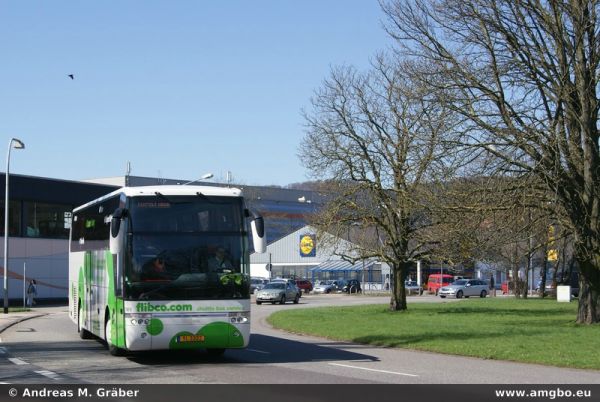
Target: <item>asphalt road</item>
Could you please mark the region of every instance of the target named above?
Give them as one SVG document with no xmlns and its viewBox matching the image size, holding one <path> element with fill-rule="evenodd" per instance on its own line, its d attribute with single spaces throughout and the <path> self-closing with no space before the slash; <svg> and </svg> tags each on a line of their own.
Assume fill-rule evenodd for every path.
<svg viewBox="0 0 600 402">
<path fill-rule="evenodd" d="M 273 329 L 266 322 L 267 316 L 276 310 L 360 303 L 387 303 L 387 298 L 365 297 L 351 297 L 340 295 L 309 295 L 302 298 L 300 304 L 272 305 L 252 305 L 252 335 L 249 347 L 243 350 L 228 350 L 223 358 L 212 359 L 204 352 L 162 352 L 144 353 L 121 357 L 110 356 L 101 343 L 95 340 L 80 340 L 74 323 L 69 320 L 66 307 L 55 309 L 47 316 L 25 321 L 10 328 L 3 333 L 0 348 L 0 382 L 13 384 L 24 383 L 63 383 L 188 384 L 211 383 L 260 384 L 320 384 L 371 383 L 498 384 L 553 383 L 558 384 L 577 383 L 600 384 L 600 371 L 574 370 L 550 367 L 461 357 L 422 352 L 364 346 L 290 334 Z M 408 300 L 440 302 L 436 297 L 415 297 Z"/>
</svg>

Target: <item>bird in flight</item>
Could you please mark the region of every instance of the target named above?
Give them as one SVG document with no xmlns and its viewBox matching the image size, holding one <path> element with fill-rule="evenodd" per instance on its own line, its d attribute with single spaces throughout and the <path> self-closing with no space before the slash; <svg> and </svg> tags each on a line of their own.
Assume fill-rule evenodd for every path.
<svg viewBox="0 0 600 402">
<path fill-rule="evenodd" d="M 73 80 L 74 79 L 74 75 L 73 74 L 69 74 L 68 77 L 69 77 Z"/>
</svg>

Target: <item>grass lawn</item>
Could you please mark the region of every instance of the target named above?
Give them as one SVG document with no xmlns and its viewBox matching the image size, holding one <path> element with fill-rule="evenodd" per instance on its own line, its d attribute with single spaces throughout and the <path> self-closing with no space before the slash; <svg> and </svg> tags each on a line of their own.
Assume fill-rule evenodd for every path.
<svg viewBox="0 0 600 402">
<path fill-rule="evenodd" d="M 409 305 L 409 310 L 404 312 L 389 312 L 386 305 L 373 305 L 285 310 L 274 313 L 268 320 L 274 326 L 291 332 L 380 346 L 412 349 L 500 360 L 506 360 L 558 366 L 600 370 L 600 325 L 582 326 L 575 324 L 577 302 L 567 303 L 558 303 L 554 300 L 543 300 L 537 299 L 521 300 L 501 298 L 486 298 L 447 303 L 414 303 Z"/>
</svg>

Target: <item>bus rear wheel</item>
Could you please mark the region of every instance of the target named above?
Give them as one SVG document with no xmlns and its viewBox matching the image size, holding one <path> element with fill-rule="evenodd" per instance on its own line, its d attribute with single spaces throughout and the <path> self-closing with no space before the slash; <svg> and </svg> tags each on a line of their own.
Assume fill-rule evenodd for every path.
<svg viewBox="0 0 600 402">
<path fill-rule="evenodd" d="M 92 334 L 90 332 L 83 328 L 82 322 L 83 318 L 81 312 L 81 308 L 79 305 L 78 312 L 78 329 L 79 337 L 82 339 L 90 339 L 92 338 Z"/>
</svg>

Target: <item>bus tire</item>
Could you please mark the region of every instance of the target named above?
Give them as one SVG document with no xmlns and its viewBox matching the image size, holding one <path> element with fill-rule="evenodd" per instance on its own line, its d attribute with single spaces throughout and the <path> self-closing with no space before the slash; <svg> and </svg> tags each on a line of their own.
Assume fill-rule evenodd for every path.
<svg viewBox="0 0 600 402">
<path fill-rule="evenodd" d="M 107 311 L 105 320 L 104 333 L 104 340 L 106 344 L 107 348 L 109 352 L 112 356 L 121 356 L 125 354 L 123 349 L 120 348 L 116 346 L 109 340 L 108 333 L 109 333 L 111 329 L 111 325 L 109 316 L 109 312 Z"/>
<path fill-rule="evenodd" d="M 80 339 L 90 339 L 92 338 L 92 334 L 88 331 L 86 329 L 82 328 L 82 322 L 81 307 L 79 304 L 78 311 L 78 331 Z"/>
</svg>

